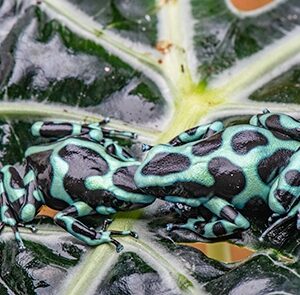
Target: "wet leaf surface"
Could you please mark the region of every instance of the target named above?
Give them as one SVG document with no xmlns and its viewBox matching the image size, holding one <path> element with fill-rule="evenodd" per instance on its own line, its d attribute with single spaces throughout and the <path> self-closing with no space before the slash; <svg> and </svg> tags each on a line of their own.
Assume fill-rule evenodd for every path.
<svg viewBox="0 0 300 295">
<path fill-rule="evenodd" d="M 31 137 L 29 130 L 33 121 L 50 118 L 94 123 L 109 115 L 112 119 L 109 128 L 132 130 L 139 134 L 138 140 L 151 144 L 164 143 L 180 132 L 197 124 L 222 119 L 226 126 L 248 122 L 250 116 L 267 108 L 275 112 L 286 112 L 299 117 L 299 38 L 300 6 L 297 0 L 283 1 L 272 1 L 261 9 L 236 11 L 227 0 L 207 1 L 145 1 L 45 0 L 41 1 L 0 0 L 0 165 L 22 162 L 26 148 L 44 141 Z M 117 215 L 110 228 L 119 230 L 132 229 L 139 233 L 140 239 L 118 238 L 126 249 L 119 255 L 110 244 L 93 248 L 86 246 L 55 225 L 51 218 L 37 218 L 36 223 L 39 230 L 36 234 L 22 228 L 21 232 L 27 250 L 19 252 L 10 229 L 4 229 L 0 245 L 0 294 L 166 294 L 170 295 L 185 294 L 299 294 L 299 252 L 300 236 L 295 227 L 295 219 L 283 218 L 281 223 L 272 230 L 262 243 L 258 238 L 269 227 L 268 218 L 272 213 L 264 203 L 257 202 L 241 211 L 251 222 L 251 229 L 231 237 L 229 242 L 255 250 L 255 254 L 241 262 L 223 263 L 230 253 L 228 244 L 216 250 L 209 246 L 208 241 L 191 232 L 178 230 L 170 232 L 166 230 L 167 223 L 184 223 L 186 216 L 177 214 L 173 205 L 158 200 L 146 209 Z M 179 243 L 192 243 L 197 241 L 207 243 L 210 259 L 199 250 Z M 101 217 L 83 219 L 90 227 L 99 225 Z M 121 141 L 141 157 L 140 145 Z"/>
</svg>

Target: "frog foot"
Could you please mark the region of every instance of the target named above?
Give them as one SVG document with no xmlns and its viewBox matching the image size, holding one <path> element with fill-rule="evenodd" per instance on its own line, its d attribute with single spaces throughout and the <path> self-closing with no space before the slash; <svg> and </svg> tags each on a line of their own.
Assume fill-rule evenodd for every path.
<svg viewBox="0 0 300 295">
<path fill-rule="evenodd" d="M 18 223 L 18 227 L 21 227 L 25 228 L 30 229 L 32 233 L 35 233 L 39 230 L 34 226 L 36 225 L 30 224 Z"/>
<path fill-rule="evenodd" d="M 110 122 L 111 121 L 110 117 L 108 117 L 104 118 L 101 122 L 100 120 L 100 124 L 106 124 Z"/>
<path fill-rule="evenodd" d="M 18 225 L 15 225 L 11 226 L 11 227 L 15 236 L 15 239 L 18 245 L 19 252 L 23 252 L 26 248 L 24 244 L 22 239 L 18 230 Z"/>
<path fill-rule="evenodd" d="M 115 236 L 132 236 L 132 237 L 137 239 L 138 237 L 137 233 L 133 231 L 117 231 L 111 230 L 113 231 L 99 231 L 97 235 L 96 239 L 102 240 L 105 239 L 105 235 L 106 237 L 106 242 L 110 242 L 111 243 L 116 247 L 116 251 L 117 253 L 121 252 L 124 248 L 122 244 L 112 237 Z"/>
</svg>

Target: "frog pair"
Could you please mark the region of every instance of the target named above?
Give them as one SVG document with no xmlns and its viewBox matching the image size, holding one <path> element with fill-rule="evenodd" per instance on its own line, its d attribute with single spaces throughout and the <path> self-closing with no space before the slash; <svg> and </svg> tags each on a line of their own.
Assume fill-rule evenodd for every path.
<svg viewBox="0 0 300 295">
<path fill-rule="evenodd" d="M 19 245 L 23 246 L 17 227 L 32 221 L 43 204 L 59 211 L 54 218 L 55 222 L 71 234 L 89 245 L 97 245 L 112 242 L 120 252 L 122 245 L 114 239 L 113 235 L 128 235 L 136 237 L 136 233 L 129 231 L 107 231 L 110 215 L 120 211 L 136 209 L 149 205 L 158 198 L 196 210 L 197 214 L 182 224 L 169 224 L 168 229 L 188 229 L 206 238 L 226 237 L 237 231 L 248 229 L 251 223 L 239 212 L 254 199 L 260 199 L 274 212 L 274 216 L 296 215 L 298 211 L 298 200 L 300 181 L 299 153 L 300 141 L 300 122 L 286 115 L 266 112 L 252 117 L 249 124 L 239 125 L 224 128 L 223 123 L 218 121 L 210 124 L 197 126 L 178 135 L 167 144 L 162 144 L 152 147 L 142 162 L 137 161 L 127 150 L 114 142 L 111 138 L 118 137 L 132 139 L 136 136 L 131 132 L 109 130 L 103 126 L 108 120 L 95 124 L 84 124 L 49 122 L 36 122 L 31 129 L 33 135 L 56 140 L 47 144 L 30 147 L 26 152 L 22 169 L 16 165 L 2 167 L 0 187 L 1 193 L 1 212 L 2 228 L 5 224 L 12 227 Z M 89 228 L 77 218 L 94 214 L 99 214 L 107 218 L 100 230 Z M 210 211 L 210 217 L 203 216 L 204 211 Z M 26 170 L 23 176 L 20 170 Z"/>
</svg>

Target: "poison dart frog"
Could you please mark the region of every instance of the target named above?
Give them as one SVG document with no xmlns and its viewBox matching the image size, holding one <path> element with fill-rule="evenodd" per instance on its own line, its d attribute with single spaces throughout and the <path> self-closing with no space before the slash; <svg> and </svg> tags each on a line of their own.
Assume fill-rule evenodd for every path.
<svg viewBox="0 0 300 295">
<path fill-rule="evenodd" d="M 300 194 L 300 122 L 289 116 L 284 114 L 271 113 L 267 110 L 261 114 L 253 116 L 247 124 L 237 125 L 225 128 L 221 122 L 217 121 L 210 124 L 197 126 L 178 135 L 167 144 L 160 144 L 152 147 L 134 175 L 135 184 L 145 192 L 167 201 L 191 208 L 197 211 L 197 217 L 188 219 L 185 223 L 167 225 L 168 230 L 181 229 L 188 229 L 205 238 L 212 239 L 231 235 L 237 231 L 247 230 L 251 224 L 240 212 L 252 199 L 260 199 L 274 212 L 273 216 L 296 215 L 299 208 L 298 198 Z M 212 217 L 208 220 L 203 217 L 203 210 L 209 211 Z M 300 216 L 296 225 L 300 230 Z"/>
<path fill-rule="evenodd" d="M 59 211 L 54 217 L 55 223 L 77 238 L 89 245 L 93 246 L 105 243 L 114 243 L 118 252 L 124 247 L 112 237 L 116 235 L 137 237 L 136 233 L 131 231 L 120 231 L 106 230 L 110 221 L 107 217 L 115 212 L 140 208 L 150 204 L 155 200 L 154 196 L 143 193 L 135 184 L 133 180 L 135 172 L 140 164 L 127 150 L 114 142 L 111 138 L 118 137 L 133 139 L 136 135 L 130 132 L 110 130 L 102 126 L 109 121 L 105 119 L 101 123 L 91 124 L 85 124 L 49 122 L 37 122 L 32 125 L 31 131 L 34 136 L 53 139 L 48 143 L 29 147 L 25 153 L 25 161 L 20 165 L 6 165 L 1 169 L 0 194 L 1 221 L 0 226 L 2 230 L 5 225 L 11 226 L 20 249 L 25 248 L 17 227 L 25 226 L 35 230 L 31 225 L 27 226 L 35 217 L 43 204 L 51 208 Z M 77 218 L 94 214 L 100 214 L 106 218 L 100 230 L 88 227 Z"/>
</svg>

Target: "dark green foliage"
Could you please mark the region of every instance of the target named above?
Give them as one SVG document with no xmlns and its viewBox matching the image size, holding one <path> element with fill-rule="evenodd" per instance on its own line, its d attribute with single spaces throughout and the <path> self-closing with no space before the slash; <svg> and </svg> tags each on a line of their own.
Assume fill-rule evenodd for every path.
<svg viewBox="0 0 300 295">
<path fill-rule="evenodd" d="M 287 32 L 298 26 L 300 22 L 300 18 L 298 6 L 299 4 L 297 0 L 292 0 L 284 3 L 271 11 L 253 17 L 245 18 L 240 18 L 231 11 L 223 0 L 209 1 L 211 0 L 200 1 L 192 0 L 192 12 L 195 18 L 200 20 L 195 23 L 195 33 L 194 41 L 196 53 L 201 62 L 200 71 L 206 79 L 216 74 L 233 65 L 238 60 L 249 56 L 282 37 Z"/>
<path fill-rule="evenodd" d="M 278 77 L 272 80 L 250 95 L 250 99 L 257 101 L 279 102 L 290 103 L 295 103 L 300 104 L 300 65 L 295 65 L 287 71 Z"/>
</svg>

